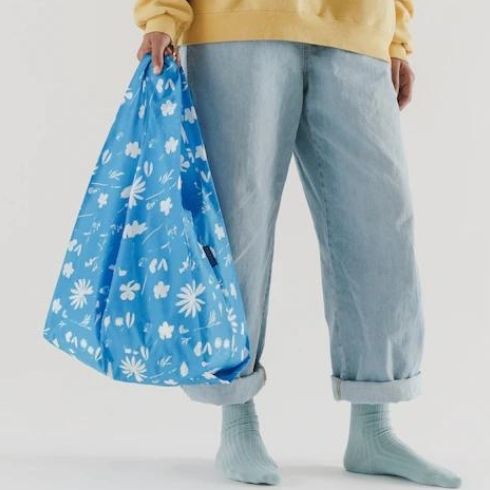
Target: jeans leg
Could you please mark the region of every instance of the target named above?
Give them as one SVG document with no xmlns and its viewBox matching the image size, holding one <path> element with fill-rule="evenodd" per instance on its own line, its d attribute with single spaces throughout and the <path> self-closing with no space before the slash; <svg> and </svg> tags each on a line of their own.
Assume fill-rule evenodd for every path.
<svg viewBox="0 0 490 490">
<path fill-rule="evenodd" d="M 281 196 L 293 150 L 302 105 L 302 91 L 301 50 L 295 43 L 269 41 L 237 41 L 233 42 L 189 45 L 186 53 L 188 80 L 201 127 L 213 178 L 222 210 L 243 298 L 250 337 L 250 354 L 252 359 L 242 376 L 228 384 L 183 386 L 184 391 L 194 400 L 221 405 L 245 402 L 256 394 L 265 383 L 265 371 L 260 361 L 265 335 L 269 288 L 272 265 L 275 225 Z"/>
<path fill-rule="evenodd" d="M 423 316 L 413 237 L 413 214 L 400 128 L 400 117 L 388 63 L 363 55 L 332 48 L 311 45 L 308 51 L 307 89 L 295 149 L 296 159 L 320 244 L 325 311 L 329 328 L 331 357 L 333 371 L 332 384 L 334 397 L 357 403 L 385 403 L 411 399 L 420 392 L 420 367 L 423 339 Z"/>
</svg>

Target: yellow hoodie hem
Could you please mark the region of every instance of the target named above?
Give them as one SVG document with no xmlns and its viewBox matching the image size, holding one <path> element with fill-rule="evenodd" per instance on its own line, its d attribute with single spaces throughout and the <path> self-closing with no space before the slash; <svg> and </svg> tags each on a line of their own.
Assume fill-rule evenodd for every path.
<svg viewBox="0 0 490 490">
<path fill-rule="evenodd" d="M 176 36 L 176 45 L 182 45 L 240 40 L 283 40 L 301 42 L 333 47 L 368 55 L 387 61 L 393 56 L 402 59 L 406 59 L 406 52 L 403 46 L 390 44 L 393 38 L 394 31 L 383 31 L 371 26 L 348 20 L 337 19 L 330 21 L 320 17 L 312 16 L 300 23 L 297 13 L 276 11 L 258 11 L 199 12 L 194 12 L 191 28 Z M 304 24 L 308 24 L 309 28 L 305 33 Z"/>
</svg>

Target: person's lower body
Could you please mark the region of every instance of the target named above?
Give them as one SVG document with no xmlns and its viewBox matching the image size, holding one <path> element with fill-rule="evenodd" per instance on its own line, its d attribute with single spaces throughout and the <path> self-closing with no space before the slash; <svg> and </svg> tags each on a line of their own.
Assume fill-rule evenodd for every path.
<svg viewBox="0 0 490 490">
<path fill-rule="evenodd" d="M 222 442 L 217 462 L 229 478 L 256 483 L 274 483 L 278 480 L 277 467 L 268 455 L 261 440 L 252 400 L 266 382 L 265 370 L 260 361 L 264 345 L 269 290 L 272 266 L 275 225 L 281 197 L 291 157 L 294 153 L 319 242 L 325 314 L 329 329 L 332 370 L 331 384 L 335 400 L 349 400 L 354 406 L 370 404 L 375 406 L 412 399 L 420 392 L 420 367 L 424 332 L 422 306 L 413 239 L 413 217 L 406 165 L 401 140 L 399 111 L 388 62 L 333 48 L 283 41 L 236 41 L 187 46 L 187 72 L 230 242 L 244 301 L 250 338 L 251 363 L 241 376 L 229 384 L 184 386 L 184 391 L 194 400 L 223 406 Z M 261 467 L 260 474 L 241 470 L 246 465 Z M 347 469 L 355 471 L 352 457 Z M 354 411 L 354 419 L 363 412 Z"/>
</svg>

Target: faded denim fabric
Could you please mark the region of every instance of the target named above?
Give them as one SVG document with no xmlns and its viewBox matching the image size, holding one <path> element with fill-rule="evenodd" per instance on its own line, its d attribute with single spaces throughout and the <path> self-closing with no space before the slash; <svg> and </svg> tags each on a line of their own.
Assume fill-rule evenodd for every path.
<svg viewBox="0 0 490 490">
<path fill-rule="evenodd" d="M 254 396 L 265 383 L 265 371 L 260 361 L 263 352 L 276 218 L 291 156 L 295 156 L 320 245 L 325 314 L 329 329 L 332 370 L 331 384 L 334 398 L 359 403 L 386 403 L 411 399 L 420 393 L 420 373 L 424 328 L 420 289 L 414 248 L 412 204 L 401 137 L 399 109 L 388 63 L 368 56 L 333 48 L 286 41 L 237 41 L 187 46 L 186 64 L 189 84 L 200 121 L 209 161 L 225 221 L 242 292 L 251 339 L 252 362 L 239 378 L 227 385 L 182 387 L 192 399 L 218 405 L 244 402 Z"/>
</svg>

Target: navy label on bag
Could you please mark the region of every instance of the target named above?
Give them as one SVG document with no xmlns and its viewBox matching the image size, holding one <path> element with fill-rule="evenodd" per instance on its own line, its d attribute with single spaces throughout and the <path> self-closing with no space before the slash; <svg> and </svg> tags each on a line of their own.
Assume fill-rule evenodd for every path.
<svg viewBox="0 0 490 490">
<path fill-rule="evenodd" d="M 208 245 L 204 245 L 203 248 L 208 259 L 212 267 L 214 267 L 216 264 L 217 266 L 217 261 L 210 248 Z"/>
</svg>

